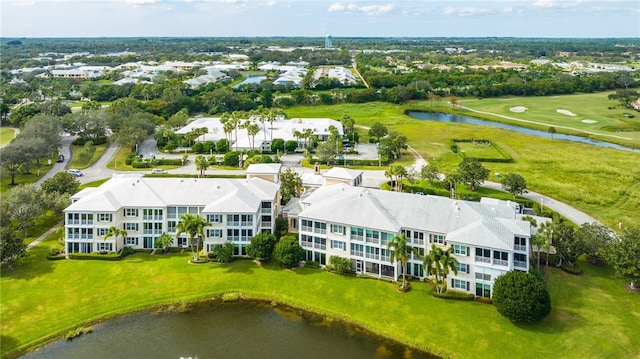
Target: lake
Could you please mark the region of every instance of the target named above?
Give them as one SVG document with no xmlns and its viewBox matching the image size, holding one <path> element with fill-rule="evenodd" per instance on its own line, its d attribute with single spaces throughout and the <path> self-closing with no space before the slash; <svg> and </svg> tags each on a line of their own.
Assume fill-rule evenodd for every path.
<svg viewBox="0 0 640 359">
<path fill-rule="evenodd" d="M 525 134 L 538 136 L 546 138 L 552 137 L 547 131 L 535 130 L 517 126 L 496 122 L 482 120 L 460 115 L 436 112 L 425 112 L 411 111 L 407 114 L 415 119 L 422 120 L 435 121 L 439 122 L 472 124 L 488 126 L 510 130 Z M 640 152 L 640 149 L 623 146 L 607 142 L 595 140 L 585 137 L 555 133 L 553 139 L 570 141 L 584 143 L 604 147 L 636 152 Z"/>
<path fill-rule="evenodd" d="M 264 302 L 237 302 L 233 303 L 201 303 L 190 305 L 187 311 L 175 312 L 142 312 L 125 315 L 93 326 L 93 333 L 85 334 L 69 342 L 63 339 L 28 354 L 23 358 L 177 358 L 321 358 L 344 359 L 373 358 L 431 358 L 435 357 L 374 335 L 341 321 L 331 320 L 321 316 L 283 306 L 274 307 Z"/>
</svg>

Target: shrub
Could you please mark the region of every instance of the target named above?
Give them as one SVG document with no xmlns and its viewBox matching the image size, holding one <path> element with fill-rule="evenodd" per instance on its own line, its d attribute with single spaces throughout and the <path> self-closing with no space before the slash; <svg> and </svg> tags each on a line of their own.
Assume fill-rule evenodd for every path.
<svg viewBox="0 0 640 359">
<path fill-rule="evenodd" d="M 498 277 L 495 282 L 493 288 L 493 302 L 499 313 L 512 321 L 530 323 L 539 321 L 548 315 L 551 310 L 551 302 L 550 297 L 543 280 L 531 273 L 516 271 L 511 271 Z"/>
<path fill-rule="evenodd" d="M 224 155 L 223 164 L 229 166 L 238 166 L 239 162 L 239 152 L 229 152 Z"/>
<path fill-rule="evenodd" d="M 71 253 L 67 255 L 71 259 L 80 259 L 93 260 L 97 260 L 116 261 L 121 259 L 121 254 L 111 253 L 106 254 L 94 253 Z"/>
<path fill-rule="evenodd" d="M 320 263 L 319 262 L 311 261 L 306 261 L 304 265 L 305 267 L 312 268 L 318 268 L 320 267 Z"/>
<path fill-rule="evenodd" d="M 575 264 L 572 266 L 566 265 L 568 264 L 563 264 L 561 267 L 562 270 L 568 273 L 576 275 L 580 275 L 584 273 L 583 272 L 581 268 L 576 264 Z"/>
<path fill-rule="evenodd" d="M 329 261 L 328 269 L 343 274 L 353 274 L 354 270 L 351 267 L 351 261 L 350 259 L 337 256 L 330 256 Z"/>
<path fill-rule="evenodd" d="M 290 267 L 297 266 L 304 257 L 304 249 L 300 246 L 296 237 L 291 235 L 286 236 L 282 237 L 275 247 L 274 253 L 274 257 L 286 267 Z"/>
<path fill-rule="evenodd" d="M 251 238 L 250 244 L 246 248 L 246 252 L 248 256 L 260 260 L 267 260 L 271 258 L 276 242 L 276 238 L 273 234 L 267 233 L 260 233 Z"/>
<path fill-rule="evenodd" d="M 463 292 L 452 290 L 447 290 L 447 291 L 443 293 L 431 292 L 432 296 L 439 298 L 457 300 L 467 300 L 469 301 L 474 300 L 474 295 L 470 293 Z"/>
<path fill-rule="evenodd" d="M 215 261 L 222 263 L 230 263 L 233 259 L 233 252 L 234 248 L 233 243 L 227 242 L 224 244 L 218 244 L 213 247 L 212 251 L 208 253 L 208 258 Z"/>
<path fill-rule="evenodd" d="M 178 166 L 182 165 L 182 160 L 180 159 L 157 159 L 155 160 L 158 166 L 159 165 L 174 165 Z"/>
<path fill-rule="evenodd" d="M 152 166 L 151 162 L 146 162 L 134 160 L 131 164 L 132 167 L 135 168 L 151 168 Z"/>
<path fill-rule="evenodd" d="M 494 301 L 490 298 L 484 297 L 475 297 L 474 301 L 487 304 L 492 304 L 493 302 Z"/>
<path fill-rule="evenodd" d="M 236 292 L 233 292 L 229 293 L 224 293 L 221 298 L 225 302 L 232 302 L 239 301 L 241 298 L 242 297 L 240 293 Z"/>
<path fill-rule="evenodd" d="M 201 154 L 205 152 L 205 148 L 203 143 L 199 142 L 195 142 L 197 143 L 194 143 L 191 149 L 192 149 L 192 152 L 199 154 Z"/>
<path fill-rule="evenodd" d="M 285 146 L 287 150 L 288 153 L 292 153 L 296 150 L 298 145 L 297 141 L 293 140 L 288 140 L 287 142 L 286 140 Z"/>
<path fill-rule="evenodd" d="M 123 257 L 136 253 L 135 249 L 131 248 L 133 247 L 126 246 L 122 248 L 121 255 Z"/>
</svg>

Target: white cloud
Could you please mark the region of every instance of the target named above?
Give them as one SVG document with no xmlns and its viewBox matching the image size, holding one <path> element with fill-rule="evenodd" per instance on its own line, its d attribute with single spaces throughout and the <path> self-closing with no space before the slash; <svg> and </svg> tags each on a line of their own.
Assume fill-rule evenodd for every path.
<svg viewBox="0 0 640 359">
<path fill-rule="evenodd" d="M 444 15 L 465 16 L 472 16 L 482 14 L 489 12 L 487 9 L 471 7 L 446 7 L 443 11 Z"/>
<path fill-rule="evenodd" d="M 396 5 L 392 4 L 368 5 L 359 6 L 353 3 L 346 4 L 338 3 L 333 3 L 328 7 L 328 12 L 361 13 L 370 16 L 376 15 L 380 15 L 388 13 L 394 9 Z"/>
<path fill-rule="evenodd" d="M 125 3 L 131 5 L 137 6 L 153 4 L 158 2 L 158 0 L 125 0 Z"/>
</svg>

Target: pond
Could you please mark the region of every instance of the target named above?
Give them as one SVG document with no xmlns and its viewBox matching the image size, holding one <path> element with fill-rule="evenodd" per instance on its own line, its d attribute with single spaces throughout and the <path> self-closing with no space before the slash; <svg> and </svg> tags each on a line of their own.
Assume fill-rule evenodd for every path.
<svg viewBox="0 0 640 359">
<path fill-rule="evenodd" d="M 224 304 L 202 303 L 191 305 L 186 311 L 156 312 L 141 312 L 122 316 L 93 326 L 93 332 L 79 337 L 69 342 L 60 340 L 28 354 L 24 358 L 207 358 L 350 358 L 436 358 L 430 355 L 371 334 L 361 329 L 339 321 L 282 306 L 273 307 L 267 303 L 257 302 L 237 302 Z"/>
<path fill-rule="evenodd" d="M 416 119 L 441 122 L 483 125 L 515 131 L 520 133 L 538 136 L 546 138 L 550 138 L 550 134 L 545 131 L 530 129 L 513 125 L 477 119 L 465 116 L 459 115 L 436 112 L 423 112 L 411 111 L 407 114 Z M 585 137 L 557 133 L 553 135 L 553 139 L 564 140 L 589 144 L 604 147 L 636 152 L 640 152 L 640 149 L 623 146 L 607 142 L 595 140 Z"/>
<path fill-rule="evenodd" d="M 238 88 L 243 85 L 252 84 L 258 84 L 260 83 L 267 78 L 266 76 L 258 75 L 254 76 L 249 76 L 243 81 L 233 86 L 233 88 Z"/>
</svg>

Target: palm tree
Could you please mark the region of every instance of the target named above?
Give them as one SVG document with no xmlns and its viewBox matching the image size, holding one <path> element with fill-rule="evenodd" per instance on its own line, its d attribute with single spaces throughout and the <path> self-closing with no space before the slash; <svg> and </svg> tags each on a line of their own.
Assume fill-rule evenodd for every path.
<svg viewBox="0 0 640 359">
<path fill-rule="evenodd" d="M 445 250 L 433 244 L 428 255 L 424 257 L 423 264 L 425 271 L 428 275 L 434 275 L 436 280 L 436 289 L 437 293 L 442 293 L 445 286 L 444 278 L 451 270 L 457 275 L 457 266 L 458 262 L 453 256 L 453 246 Z M 442 280 L 440 279 L 440 275 L 442 275 Z"/>
<path fill-rule="evenodd" d="M 205 172 L 207 169 L 209 165 L 209 163 L 205 156 L 201 155 L 197 155 L 195 159 L 195 163 L 196 169 L 200 171 L 200 178 L 202 178 L 205 176 Z"/>
<path fill-rule="evenodd" d="M 389 241 L 387 245 L 387 249 L 392 251 L 391 252 L 389 257 L 392 264 L 396 261 L 400 262 L 402 275 L 402 284 L 401 288 L 405 288 L 405 270 L 406 264 L 412 252 L 418 254 L 412 246 L 408 246 L 407 239 L 403 232 L 400 236 L 395 236 Z"/>
<path fill-rule="evenodd" d="M 176 229 L 177 230 L 176 237 L 183 233 L 187 233 L 189 236 L 194 261 L 199 261 L 199 252 L 200 240 L 204 235 L 204 227 L 212 225 L 205 218 L 199 215 L 195 215 L 188 213 L 184 213 L 179 219 Z"/>
<path fill-rule="evenodd" d="M 242 124 L 241 121 L 241 113 L 238 111 L 233 111 L 231 115 L 231 119 L 230 122 L 233 126 L 234 131 L 235 135 L 235 143 L 236 147 L 235 149 L 237 152 L 238 148 L 238 128 L 240 128 Z"/>
<path fill-rule="evenodd" d="M 117 253 L 117 241 L 120 236 L 125 237 L 127 236 L 127 231 L 123 229 L 120 229 L 114 226 L 110 226 L 107 230 L 103 238 L 106 242 L 106 239 L 113 236 L 116 240 L 115 247 L 114 249 Z"/>
<path fill-rule="evenodd" d="M 553 232 L 555 228 L 555 224 L 550 221 L 540 223 L 538 235 L 536 236 L 538 239 L 538 258 L 539 256 L 540 247 L 544 248 L 546 252 L 546 264 L 548 267 L 548 261 L 550 248 L 552 244 Z M 539 257 L 538 259 L 538 268 L 539 266 Z"/>
<path fill-rule="evenodd" d="M 163 250 L 163 253 L 167 251 L 165 250 L 170 246 L 173 241 L 173 237 L 172 237 L 168 234 L 165 231 L 160 237 L 156 238 L 155 245 Z"/>
<path fill-rule="evenodd" d="M 552 126 L 548 128 L 548 132 L 551 136 L 552 141 L 553 140 L 553 136 L 556 132 L 556 131 L 555 127 Z"/>
</svg>

